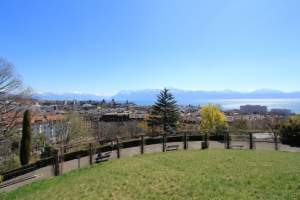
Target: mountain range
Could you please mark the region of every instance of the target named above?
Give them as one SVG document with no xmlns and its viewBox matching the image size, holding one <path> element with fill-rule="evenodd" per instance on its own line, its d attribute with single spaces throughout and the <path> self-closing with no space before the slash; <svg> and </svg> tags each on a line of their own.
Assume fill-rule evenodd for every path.
<svg viewBox="0 0 300 200">
<path fill-rule="evenodd" d="M 278 90 L 266 89 L 262 89 L 256 90 L 249 92 L 242 92 L 230 90 L 228 89 L 220 91 L 204 91 L 198 90 L 194 91 L 190 90 L 186 90 L 171 88 L 168 90 L 172 93 L 176 100 L 205 99 L 257 99 L 280 98 L 300 98 L 300 91 L 290 92 L 285 92 Z M 155 101 L 161 89 L 141 89 L 139 90 L 125 90 L 121 91 L 116 94 L 104 94 L 106 93 L 98 94 L 85 93 L 73 92 L 62 92 L 58 93 L 48 92 L 36 92 L 33 97 L 37 99 L 46 100 L 76 100 L 80 101 L 85 100 L 93 100 L 97 101 L 105 99 L 106 100 L 110 100 L 113 98 L 117 101 L 127 101 L 125 100 L 134 101 Z"/>
</svg>

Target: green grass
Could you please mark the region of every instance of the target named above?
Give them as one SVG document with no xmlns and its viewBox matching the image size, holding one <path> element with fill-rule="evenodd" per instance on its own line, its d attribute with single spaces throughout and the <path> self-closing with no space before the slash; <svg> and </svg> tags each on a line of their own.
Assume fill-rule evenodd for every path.
<svg viewBox="0 0 300 200">
<path fill-rule="evenodd" d="M 114 160 L 79 169 L 57 177 L 33 183 L 8 193 L 5 192 L 0 194 L 0 199 L 234 199 L 300 199 L 300 154 L 291 152 L 273 151 L 245 150 L 214 150 L 187 150 L 148 154 Z"/>
</svg>

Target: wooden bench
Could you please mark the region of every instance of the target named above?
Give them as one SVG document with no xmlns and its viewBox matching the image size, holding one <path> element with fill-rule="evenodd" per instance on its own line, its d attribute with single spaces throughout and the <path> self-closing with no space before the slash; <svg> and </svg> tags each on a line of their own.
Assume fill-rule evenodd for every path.
<svg viewBox="0 0 300 200">
<path fill-rule="evenodd" d="M 102 156 L 97 156 L 95 159 L 97 163 L 102 162 L 105 160 L 105 161 L 109 160 L 110 154 L 111 153 L 107 153 Z"/>
<path fill-rule="evenodd" d="M 180 145 L 170 145 L 166 147 L 166 151 L 177 150 L 178 150 L 179 146 Z"/>
<path fill-rule="evenodd" d="M 244 145 L 234 144 L 235 145 L 230 145 L 230 148 L 238 148 L 242 149 Z"/>
</svg>

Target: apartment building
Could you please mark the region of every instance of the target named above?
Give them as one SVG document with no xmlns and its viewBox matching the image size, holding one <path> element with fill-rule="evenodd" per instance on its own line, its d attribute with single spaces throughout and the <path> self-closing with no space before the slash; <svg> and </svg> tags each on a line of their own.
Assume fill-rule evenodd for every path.
<svg viewBox="0 0 300 200">
<path fill-rule="evenodd" d="M 256 105 L 242 105 L 244 106 L 240 106 L 240 112 L 243 114 L 265 114 L 263 115 L 267 114 L 267 108 L 266 106 Z"/>
<path fill-rule="evenodd" d="M 281 109 L 277 108 L 275 109 L 271 109 L 271 114 L 274 114 L 287 116 L 291 115 L 291 110 L 289 109 Z"/>
</svg>

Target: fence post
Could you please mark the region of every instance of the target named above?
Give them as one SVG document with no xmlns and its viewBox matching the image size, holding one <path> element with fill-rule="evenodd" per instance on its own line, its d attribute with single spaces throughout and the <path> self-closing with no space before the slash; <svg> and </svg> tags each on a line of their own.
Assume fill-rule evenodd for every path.
<svg viewBox="0 0 300 200">
<path fill-rule="evenodd" d="M 187 149 L 187 133 L 184 133 L 184 149 Z"/>
<path fill-rule="evenodd" d="M 58 155 L 58 149 L 54 149 L 53 151 L 54 163 L 54 175 L 57 176 L 59 175 L 59 162 L 58 158 L 59 160 Z"/>
<path fill-rule="evenodd" d="M 92 145 L 93 144 L 89 143 L 89 157 L 90 165 L 92 165 Z"/>
<path fill-rule="evenodd" d="M 205 149 L 208 149 L 208 134 L 209 133 L 205 132 Z"/>
<path fill-rule="evenodd" d="M 253 137 L 251 136 L 253 136 L 251 131 L 249 135 L 250 137 L 250 149 L 253 149 Z"/>
<path fill-rule="evenodd" d="M 117 139 L 117 158 L 120 158 L 120 144 L 118 136 Z"/>
<path fill-rule="evenodd" d="M 278 150 L 278 139 L 276 131 L 276 129 L 274 129 L 274 133 L 275 145 L 275 150 Z"/>
<path fill-rule="evenodd" d="M 141 135 L 141 154 L 144 154 L 144 135 Z"/>
<path fill-rule="evenodd" d="M 163 134 L 163 142 L 162 140 L 163 144 L 162 142 L 163 148 L 163 152 L 165 152 L 165 136 L 167 135 Z"/>
<path fill-rule="evenodd" d="M 230 149 L 230 140 L 229 131 L 227 131 L 227 136 L 226 134 L 227 140 L 227 149 Z"/>
</svg>

